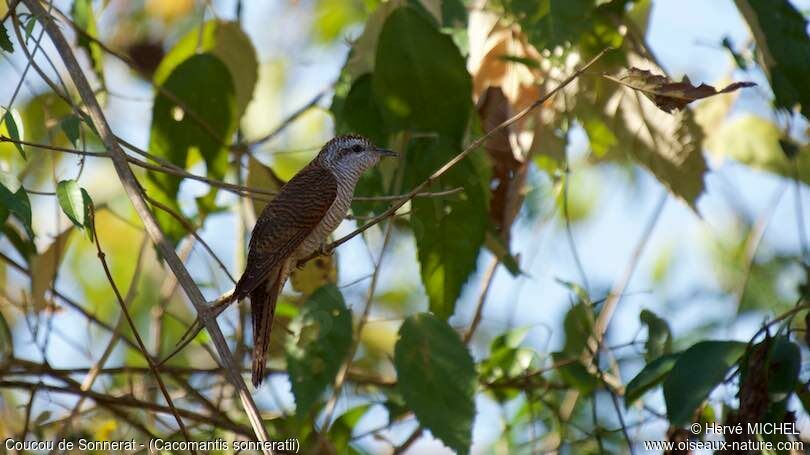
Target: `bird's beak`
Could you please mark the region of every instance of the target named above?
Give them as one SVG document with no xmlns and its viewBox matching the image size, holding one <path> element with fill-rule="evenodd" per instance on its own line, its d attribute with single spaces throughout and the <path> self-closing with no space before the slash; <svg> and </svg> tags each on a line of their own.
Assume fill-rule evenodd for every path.
<svg viewBox="0 0 810 455">
<path fill-rule="evenodd" d="M 387 149 L 376 148 L 375 151 L 379 153 L 382 156 L 395 157 L 399 157 L 398 153 L 395 152 L 391 150 Z"/>
</svg>

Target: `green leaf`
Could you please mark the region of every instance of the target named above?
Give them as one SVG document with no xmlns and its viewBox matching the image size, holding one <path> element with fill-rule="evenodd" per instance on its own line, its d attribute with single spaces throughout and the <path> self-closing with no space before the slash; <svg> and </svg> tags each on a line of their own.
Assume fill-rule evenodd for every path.
<svg viewBox="0 0 810 455">
<path fill-rule="evenodd" d="M 801 104 L 801 111 L 805 117 L 810 118 L 810 88 L 807 83 L 807 74 L 810 74 L 810 42 L 807 31 L 807 19 L 787 0 L 736 0 L 737 5 L 752 31 L 761 65 L 765 71 L 771 84 L 775 97 L 775 106 L 790 110 L 797 104 Z"/>
<path fill-rule="evenodd" d="M 329 445 L 338 453 L 360 454 L 361 452 L 354 450 L 351 446 L 353 432 L 361 418 L 366 414 L 371 406 L 367 403 L 353 408 L 344 413 L 334 422 L 329 430 Z"/>
<path fill-rule="evenodd" d="M 755 169 L 759 169 L 789 178 L 794 175 L 794 166 L 798 166 L 799 178 L 806 183 L 810 182 L 810 147 L 806 146 L 800 150 L 793 162 L 785 156 L 779 143 L 782 133 L 779 127 L 771 121 L 755 115 L 745 115 L 726 122 L 715 132 L 709 136 L 706 142 L 706 147 L 712 154 L 721 158 L 730 158 Z"/>
<path fill-rule="evenodd" d="M 362 21 L 365 11 L 365 6 L 370 2 L 357 1 L 335 0 L 318 0 L 314 2 L 314 12 L 313 23 L 311 29 L 316 40 L 321 43 L 328 43 L 338 38 L 349 25 Z"/>
<path fill-rule="evenodd" d="M 657 358 L 647 363 L 643 369 L 628 383 L 625 389 L 625 406 L 628 407 L 633 403 L 640 398 L 649 390 L 653 388 L 663 381 L 666 376 L 674 366 L 676 361 L 679 357 L 680 353 L 667 354 Z"/>
<path fill-rule="evenodd" d="M 156 84 L 164 84 L 176 68 L 182 63 L 198 53 L 211 53 L 225 64 L 233 80 L 236 108 L 231 113 L 237 121 L 241 117 L 252 97 L 258 77 L 258 64 L 255 50 L 250 40 L 238 23 L 218 20 L 212 20 L 205 23 L 202 30 L 194 26 L 187 34 L 182 37 L 163 59 L 154 74 L 154 80 Z"/>
<path fill-rule="evenodd" d="M 353 133 L 360 134 L 369 138 L 378 146 L 386 146 L 388 142 L 388 132 L 382 116 L 382 109 L 377 102 L 373 90 L 372 74 L 364 74 L 354 81 L 345 99 L 340 117 L 336 119 L 336 129 L 340 134 Z"/>
<path fill-rule="evenodd" d="M 84 227 L 85 221 L 86 210 L 84 206 L 84 199 L 82 191 L 78 184 L 75 180 L 62 180 L 57 185 L 56 193 L 59 204 L 66 216 L 78 227 Z"/>
<path fill-rule="evenodd" d="M 287 338 L 285 345 L 287 364 L 298 416 L 302 417 L 306 415 L 319 398 L 325 387 L 332 383 L 339 369 L 349 352 L 352 340 L 352 318 L 338 289 L 333 285 L 327 285 L 314 292 L 304 305 L 299 315 L 290 323 L 289 328 L 292 333 Z"/>
<path fill-rule="evenodd" d="M 479 155 L 473 155 L 456 165 L 424 190 L 434 192 L 463 187 L 463 193 L 445 197 L 426 197 L 413 199 L 410 223 L 415 237 L 422 280 L 430 301 L 430 309 L 438 318 L 447 319 L 452 315 L 462 287 L 476 269 L 479 252 L 484 242 L 487 228 L 489 196 L 483 183 L 490 181 L 481 166 L 476 166 L 475 161 L 484 158 Z M 412 187 L 421 182 L 461 150 L 440 136 L 438 139 L 422 138 L 412 140 L 406 154 L 406 187 Z"/>
<path fill-rule="evenodd" d="M 77 27 L 85 32 L 89 36 L 86 36 L 81 33 L 77 33 L 77 45 L 82 48 L 86 49 L 94 71 L 103 85 L 104 78 L 103 75 L 103 64 L 104 52 L 100 45 L 88 37 L 99 38 L 97 23 L 93 9 L 92 0 L 74 0 L 71 10 L 71 15 L 73 20 Z"/>
<path fill-rule="evenodd" d="M 490 225 L 485 238 L 485 244 L 487 247 L 503 265 L 512 276 L 516 277 L 522 274 L 517 258 L 510 253 L 503 239 L 495 232 L 494 228 Z"/>
<path fill-rule="evenodd" d="M 5 109 L 3 120 L 10 138 L 13 140 L 18 141 L 22 140 L 23 136 L 20 130 L 22 126 L 21 120 L 19 124 L 20 126 L 18 129 L 18 121 L 20 118 L 18 113 L 11 109 Z M 27 159 L 23 147 L 20 143 L 16 142 L 14 144 L 23 159 Z"/>
<path fill-rule="evenodd" d="M 395 349 L 394 364 L 397 372 L 398 384 L 406 403 L 416 416 L 419 422 L 446 445 L 458 453 L 469 454 L 475 408 L 474 396 L 476 387 L 475 369 L 472 357 L 456 332 L 445 322 L 428 313 L 420 313 L 407 318 L 400 329 Z"/>
<path fill-rule="evenodd" d="M 0 49 L 13 54 L 14 48 L 13 50 L 13 45 L 11 41 L 4 23 L 0 23 Z"/>
<path fill-rule="evenodd" d="M 221 180 L 227 170 L 228 154 L 223 146 L 235 131 L 237 123 L 233 114 L 235 107 L 233 81 L 227 68 L 215 55 L 204 53 L 192 56 L 176 67 L 165 81 L 164 86 L 174 97 L 183 103 L 182 107 L 161 93 L 157 94 L 153 107 L 149 150 L 153 154 L 167 159 L 178 166 L 185 167 L 191 151 L 199 152 L 206 164 L 207 173 L 209 177 Z M 178 214 L 182 213 L 176 200 L 181 180 L 177 177 L 161 173 L 148 173 L 146 189 L 149 196 L 174 210 Z M 157 210 L 156 217 L 170 239 L 177 241 L 186 234 L 185 228 L 170 214 Z"/>
<path fill-rule="evenodd" d="M 36 426 L 40 426 L 44 424 L 50 419 L 52 414 L 51 411 L 45 410 L 38 414 L 33 423 Z"/>
<path fill-rule="evenodd" d="M 575 357 L 581 355 L 585 349 L 588 338 L 592 336 L 595 320 L 592 305 L 585 300 L 572 306 L 566 314 L 563 324 L 565 336 L 565 342 L 562 352 Z"/>
<path fill-rule="evenodd" d="M 682 353 L 677 360 L 665 380 L 663 386 L 668 418 L 673 426 L 681 426 L 691 422 L 694 412 L 709 395 L 712 390 L 724 380 L 727 373 L 734 364 L 736 364 L 746 349 L 746 343 L 730 341 L 703 341 L 694 345 Z"/>
<path fill-rule="evenodd" d="M 539 49 L 550 49 L 568 42 L 574 43 L 592 27 L 591 16 L 596 3 L 592 0 L 501 0 L 501 3 L 508 13 L 517 18 L 530 41 Z"/>
<path fill-rule="evenodd" d="M 645 309 L 640 312 L 640 321 L 648 327 L 648 336 L 645 345 L 645 358 L 648 362 L 661 356 L 670 353 L 672 348 L 672 335 L 667 321 L 659 317 L 651 311 Z"/>
<path fill-rule="evenodd" d="M 0 170 L 0 206 L 4 208 L 9 214 L 13 214 L 22 224 L 31 239 L 35 236 L 32 229 L 32 214 L 30 202 L 27 194 L 17 178 L 11 174 Z"/>
<path fill-rule="evenodd" d="M 372 87 L 372 74 L 364 74 L 355 80 L 343 99 L 336 93 L 331 109 L 335 118 L 335 129 L 338 134 L 358 133 L 369 138 L 378 146 L 383 147 L 388 145 L 388 131 L 383 119 L 382 109 L 376 102 Z M 367 196 L 384 194 L 384 185 L 382 171 L 378 166 L 362 175 L 356 186 L 355 195 Z M 354 201 L 352 205 L 352 211 L 355 215 L 364 216 L 370 214 L 378 214 L 388 208 L 388 203 L 381 201 Z"/>
<path fill-rule="evenodd" d="M 594 115 L 579 116 L 579 118 L 588 137 L 593 153 L 598 157 L 602 157 L 613 147 L 617 145 L 617 139 L 615 135 L 602 119 Z"/>
<path fill-rule="evenodd" d="M 86 232 L 91 243 L 95 242 L 94 241 L 95 231 L 95 210 L 93 202 L 90 196 L 87 191 L 83 188 L 81 188 L 82 199 L 82 203 L 85 210 L 85 222 Z"/>
<path fill-rule="evenodd" d="M 61 128 L 65 135 L 73 146 L 76 147 L 79 138 L 80 132 L 80 119 L 75 115 L 70 115 L 63 119 L 60 123 Z"/>
<path fill-rule="evenodd" d="M 796 343 L 791 342 L 789 338 L 785 336 L 780 336 L 773 339 L 768 358 L 768 392 L 774 395 L 778 395 L 777 399 L 780 400 L 787 394 L 793 391 L 799 379 L 799 375 L 801 367 L 801 354 L 800 349 Z"/>
<path fill-rule="evenodd" d="M 443 27 L 456 27 L 465 28 L 468 20 L 468 13 L 464 0 L 441 0 L 441 14 Z"/>
<path fill-rule="evenodd" d="M 37 20 L 36 22 L 36 17 L 32 16 L 26 21 L 26 22 L 24 26 L 25 34 L 25 39 L 26 45 L 27 45 L 32 35 L 34 27 L 35 27 Z"/>
<path fill-rule="evenodd" d="M 535 354 L 531 349 L 519 347 L 528 332 L 528 327 L 521 327 L 506 332 L 496 337 L 492 342 L 490 348 L 490 355 L 480 363 L 480 377 L 487 382 L 493 382 L 500 379 L 515 377 L 523 373 L 530 367 Z"/>
<path fill-rule="evenodd" d="M 14 225 L 7 223 L 2 228 L 2 232 L 12 245 L 26 262 L 30 264 L 30 260 L 36 253 L 36 247 L 31 236 L 25 238 Z"/>
<path fill-rule="evenodd" d="M 583 395 L 588 395 L 592 393 L 600 383 L 599 379 L 596 375 L 589 372 L 587 368 L 578 358 L 580 354 L 576 354 L 577 357 L 573 357 L 571 353 L 561 352 L 556 352 L 552 354 L 553 362 L 557 365 L 556 369 L 564 383 L 576 389 Z"/>
<path fill-rule="evenodd" d="M 406 6 L 397 9 L 388 17 L 379 36 L 373 80 L 374 92 L 386 114 L 386 121 L 397 128 L 441 133 L 451 139 L 453 143 L 460 143 L 470 116 L 472 105 L 471 94 L 472 84 L 464 59 L 450 37 L 441 33 L 421 14 L 414 9 Z"/>
</svg>

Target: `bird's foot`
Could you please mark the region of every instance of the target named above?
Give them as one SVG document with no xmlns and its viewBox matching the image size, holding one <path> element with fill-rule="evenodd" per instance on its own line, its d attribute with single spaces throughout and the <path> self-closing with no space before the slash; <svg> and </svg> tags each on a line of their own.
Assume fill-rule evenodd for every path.
<svg viewBox="0 0 810 455">
<path fill-rule="evenodd" d="M 296 264 L 296 268 L 301 271 L 305 266 L 307 262 L 318 257 L 325 256 L 329 256 L 332 254 L 333 250 L 327 242 L 321 242 L 318 248 L 315 250 L 308 256 L 300 260 Z"/>
</svg>

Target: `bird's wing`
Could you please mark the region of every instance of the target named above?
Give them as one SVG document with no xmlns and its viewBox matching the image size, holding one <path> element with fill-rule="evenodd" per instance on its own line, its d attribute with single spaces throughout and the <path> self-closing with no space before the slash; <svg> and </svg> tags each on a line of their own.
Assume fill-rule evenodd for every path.
<svg viewBox="0 0 810 455">
<path fill-rule="evenodd" d="M 298 247 L 321 221 L 336 198 L 337 190 L 337 183 L 331 171 L 318 166 L 308 166 L 301 171 L 289 181 L 263 210 L 253 230 L 250 242 L 246 270 L 237 284 L 235 294 L 239 300 L 244 298 L 266 279 L 268 274 L 283 263 Z"/>
</svg>

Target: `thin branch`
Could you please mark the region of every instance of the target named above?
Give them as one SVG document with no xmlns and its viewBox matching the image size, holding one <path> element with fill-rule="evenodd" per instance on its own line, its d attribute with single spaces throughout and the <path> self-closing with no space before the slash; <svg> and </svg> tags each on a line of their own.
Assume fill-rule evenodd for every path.
<svg viewBox="0 0 810 455">
<path fill-rule="evenodd" d="M 116 328 L 103 321 L 83 308 L 81 305 L 65 295 L 52 286 L 49 290 L 53 296 L 57 298 L 65 304 L 78 312 L 89 321 L 94 323 L 113 335 L 117 332 Z M 31 271 L 0 251 L 0 258 L 13 268 L 30 277 Z M 134 341 L 125 336 L 121 335 L 124 342 L 131 348 L 137 352 L 138 348 Z"/>
<path fill-rule="evenodd" d="M 39 383 L 32 383 L 24 381 L 13 381 L 1 380 L 0 388 L 10 388 L 29 390 L 36 389 L 79 396 L 85 396 L 90 399 L 109 408 L 130 407 L 139 410 L 147 410 L 171 415 L 172 410 L 166 406 L 137 399 L 127 395 L 117 396 L 111 396 L 90 390 L 84 391 L 77 387 L 63 387 L 51 384 Z M 250 429 L 219 418 L 213 415 L 204 415 L 178 407 L 176 412 L 182 417 L 217 426 L 251 438 L 253 435 Z"/>
<path fill-rule="evenodd" d="M 658 201 L 644 229 L 642 235 L 632 253 L 630 260 L 626 266 L 621 278 L 617 281 L 611 290 L 599 314 L 594 326 L 593 335 L 589 340 L 589 346 L 592 352 L 598 351 L 614 312 L 624 293 L 634 273 L 643 252 L 661 215 L 669 197 L 668 189 L 663 188 Z"/>
<path fill-rule="evenodd" d="M 140 187 L 126 160 L 126 155 L 115 137 L 69 44 L 59 28 L 37 0 L 23 0 L 30 10 L 41 22 L 66 66 L 83 102 L 87 106 L 92 123 L 112 157 L 113 164 L 121 182 L 135 210 L 141 219 L 150 237 L 173 272 L 197 311 L 202 317 L 231 381 L 236 388 L 257 438 L 262 442 L 268 442 L 269 438 L 260 415 L 243 379 L 238 373 L 226 341 L 215 320 L 207 319 L 205 312 L 206 304 L 201 292 L 178 257 L 156 221 L 140 191 Z M 271 450 L 262 448 L 266 455 L 272 454 Z"/>
<path fill-rule="evenodd" d="M 586 272 L 580 257 L 573 234 L 569 209 L 570 169 L 567 154 L 566 157 L 563 184 L 563 214 L 565 222 L 565 228 L 566 236 L 573 259 L 584 288 L 586 292 L 590 292 L 590 288 Z"/>
<path fill-rule="evenodd" d="M 400 445 L 396 447 L 392 453 L 392 455 L 400 455 L 404 453 L 421 437 L 423 430 L 421 426 L 418 426 L 404 442 Z"/>
<path fill-rule="evenodd" d="M 123 313 L 119 313 L 118 319 L 115 325 L 116 330 L 112 335 L 102 354 L 89 371 L 81 385 L 81 390 L 88 390 L 92 388 L 98 376 L 100 371 L 104 366 L 121 338 L 121 332 L 124 326 L 124 322 Z M 128 291 L 123 303 L 124 306 L 129 306 L 137 294 L 136 290 L 140 279 L 147 243 L 144 236 L 140 249 L 138 257 Z M 84 395 L 78 399 L 70 413 L 64 421 L 62 426 L 58 431 L 53 439 L 55 441 L 61 440 L 70 427 L 73 420 L 78 414 L 85 400 Z"/>
<path fill-rule="evenodd" d="M 764 235 L 770 221 L 783 196 L 787 189 L 786 187 L 780 187 L 771 199 L 765 210 L 757 219 L 751 229 L 745 241 L 744 248 L 744 257 L 743 276 L 742 281 L 735 291 L 735 309 L 740 310 L 747 287 L 758 248 Z"/>
<path fill-rule="evenodd" d="M 123 314 L 134 336 L 139 348 L 151 371 L 167 403 L 173 414 L 186 441 L 191 441 L 190 437 L 181 418 L 178 414 L 170 395 L 158 371 L 152 358 L 147 349 L 127 308 L 127 303 L 121 294 L 114 280 L 106 260 L 106 255 L 103 251 L 101 245 L 101 240 L 97 233 L 96 224 L 92 222 L 92 229 L 97 251 L 97 255 L 103 267 L 107 279 L 114 292 Z M 133 288 L 138 283 L 132 283 Z M 192 448 L 191 453 L 197 453 Z"/>
<path fill-rule="evenodd" d="M 469 343 L 478 327 L 482 318 L 484 305 L 486 301 L 489 291 L 493 282 L 499 261 L 497 257 L 493 257 L 482 279 L 482 288 L 479 295 L 478 301 L 472 322 L 469 328 L 463 338 L 465 344 Z"/>
<path fill-rule="evenodd" d="M 282 121 L 274 130 L 262 137 L 256 140 L 249 142 L 235 144 L 231 146 L 231 149 L 245 150 L 250 151 L 262 144 L 270 141 L 276 137 L 298 118 L 311 108 L 317 105 L 318 102 L 333 88 L 334 82 L 319 92 L 307 103 L 299 108 Z"/>
<path fill-rule="evenodd" d="M 272 196 L 276 196 L 277 192 L 227 182 L 191 173 L 175 165 L 156 164 L 143 161 L 126 154 L 126 158 L 129 163 L 148 170 L 197 181 L 228 191 L 241 197 L 248 197 L 255 200 L 270 201 Z M 0 134 L 0 143 L 6 142 L 47 150 L 97 158 L 111 158 L 110 153 L 86 151 L 16 139 Z M 450 196 L 462 192 L 464 187 L 459 187 L 448 190 L 433 192 L 419 192 L 413 197 L 426 197 L 433 198 Z M 384 196 L 354 196 L 353 201 L 383 201 L 398 200 L 408 195 L 388 195 Z M 152 159 L 158 158 L 147 154 Z"/>
</svg>

